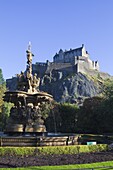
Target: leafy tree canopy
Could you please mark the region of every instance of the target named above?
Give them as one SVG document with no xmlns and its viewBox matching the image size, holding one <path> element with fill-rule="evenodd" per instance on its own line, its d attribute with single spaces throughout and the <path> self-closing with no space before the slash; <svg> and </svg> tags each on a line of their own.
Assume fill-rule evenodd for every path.
<svg viewBox="0 0 113 170">
<path fill-rule="evenodd" d="M 3 85 L 5 83 L 2 72 L 2 69 L 0 69 L 0 85 Z"/>
<path fill-rule="evenodd" d="M 113 80 L 110 80 L 106 82 L 104 86 L 104 92 L 103 93 L 106 99 L 113 99 Z"/>
<path fill-rule="evenodd" d="M 6 85 L 3 77 L 2 70 L 1 68 L 0 70 L 0 110 L 1 112 L 1 108 L 4 102 L 3 99 L 4 92 L 6 91 Z"/>
<path fill-rule="evenodd" d="M 0 126 L 1 130 L 4 129 L 6 122 L 10 112 L 10 110 L 12 106 L 12 104 L 10 103 L 4 102 L 3 99 L 4 93 L 6 90 L 6 84 L 4 78 L 3 79 L 2 69 L 0 69 Z"/>
</svg>

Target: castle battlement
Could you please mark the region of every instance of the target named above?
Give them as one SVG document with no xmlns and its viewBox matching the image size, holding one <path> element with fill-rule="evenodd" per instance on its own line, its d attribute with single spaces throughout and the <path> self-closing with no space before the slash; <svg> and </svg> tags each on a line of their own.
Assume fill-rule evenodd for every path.
<svg viewBox="0 0 113 170">
<path fill-rule="evenodd" d="M 66 72 L 69 73 L 77 73 L 79 72 L 88 74 L 87 73 L 87 72 L 92 71 L 99 71 L 99 65 L 98 61 L 92 61 L 90 58 L 90 54 L 89 56 L 88 50 L 87 52 L 83 43 L 82 46 L 78 48 L 68 50 L 68 51 L 60 49 L 58 53 L 57 52 L 53 58 L 53 62 L 49 62 L 48 59 L 45 63 L 37 62 L 34 64 L 33 65 L 33 69 L 35 73 L 37 71 L 41 77 L 45 74 L 50 74 L 55 70 L 66 74 Z"/>
<path fill-rule="evenodd" d="M 69 51 L 63 51 L 61 48 L 59 51 L 53 58 L 53 62 L 56 63 L 71 63 L 73 65 L 77 65 L 75 66 L 79 69 L 75 70 L 78 72 L 82 72 L 85 66 L 88 69 L 90 69 L 99 71 L 99 65 L 98 61 L 92 61 L 90 58 L 89 54 L 86 50 L 84 44 L 82 44 L 82 46 L 78 48 L 74 49 L 70 49 Z"/>
</svg>

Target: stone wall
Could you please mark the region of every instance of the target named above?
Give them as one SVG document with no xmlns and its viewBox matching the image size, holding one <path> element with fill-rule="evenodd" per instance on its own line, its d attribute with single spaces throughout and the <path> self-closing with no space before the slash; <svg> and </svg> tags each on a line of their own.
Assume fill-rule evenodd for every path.
<svg viewBox="0 0 113 170">
<path fill-rule="evenodd" d="M 58 54 L 57 52 L 56 54 L 53 58 L 53 62 L 56 63 L 72 63 L 74 58 L 78 56 L 82 56 L 88 58 L 89 56 L 89 55 L 85 48 L 83 44 L 81 45 L 83 46 L 75 49 L 71 49 L 67 51 L 63 51 L 61 48 Z"/>
<path fill-rule="evenodd" d="M 44 65 L 40 65 L 40 63 L 38 64 L 39 63 L 33 64 L 33 74 L 35 72 L 41 77 L 43 77 L 45 74 L 50 75 L 54 70 L 64 72 L 73 73 L 71 72 L 75 72 L 78 70 L 75 70 L 75 69 L 71 63 L 57 63 L 49 62 L 49 63 Z"/>
<path fill-rule="evenodd" d="M 37 63 L 32 65 L 33 73 L 33 74 L 36 73 L 38 73 L 36 74 L 40 77 L 43 77 L 47 69 L 47 63 Z"/>
</svg>

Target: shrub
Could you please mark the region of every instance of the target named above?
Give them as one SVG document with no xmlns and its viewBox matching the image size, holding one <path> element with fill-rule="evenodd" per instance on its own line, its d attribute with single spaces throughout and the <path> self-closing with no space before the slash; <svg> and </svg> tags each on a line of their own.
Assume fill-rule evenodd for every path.
<svg viewBox="0 0 113 170">
<path fill-rule="evenodd" d="M 0 147 L 0 156 L 5 155 L 9 155 L 13 156 L 16 155 L 27 156 L 31 155 L 48 154 L 74 154 L 89 152 L 97 152 L 104 151 L 108 150 L 108 145 L 104 144 L 98 144 L 96 145 L 80 145 L 64 146 L 52 146 L 36 147 Z"/>
<path fill-rule="evenodd" d="M 33 155 L 35 150 L 35 147 L 0 147 L 0 156 L 5 155 L 12 155 L 10 156 L 19 155 L 25 156 L 28 155 Z"/>
</svg>

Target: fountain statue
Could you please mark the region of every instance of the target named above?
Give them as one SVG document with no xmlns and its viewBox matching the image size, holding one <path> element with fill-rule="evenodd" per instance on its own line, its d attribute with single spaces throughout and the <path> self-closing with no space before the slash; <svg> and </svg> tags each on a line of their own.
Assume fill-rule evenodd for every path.
<svg viewBox="0 0 113 170">
<path fill-rule="evenodd" d="M 31 45 L 30 43 L 26 52 L 27 54 L 27 67 L 25 72 L 21 72 L 20 74 L 17 74 L 17 90 L 13 91 L 9 91 L 5 92 L 4 101 L 13 103 L 14 104 L 12 108 L 11 109 L 9 118 L 7 123 L 5 132 L 13 132 L 11 133 L 18 132 L 46 132 L 46 128 L 44 124 L 44 118 L 42 114 L 42 107 L 43 109 L 45 105 L 49 104 L 53 101 L 53 97 L 49 94 L 44 92 L 40 92 L 39 89 L 40 79 L 35 72 L 34 76 L 32 73 L 32 59 L 34 55 L 32 54 L 31 49 Z"/>
</svg>

